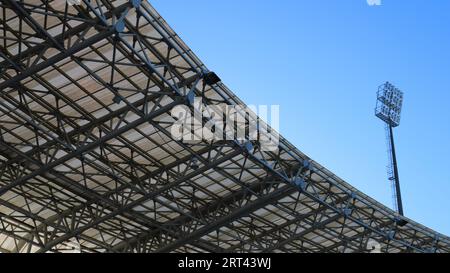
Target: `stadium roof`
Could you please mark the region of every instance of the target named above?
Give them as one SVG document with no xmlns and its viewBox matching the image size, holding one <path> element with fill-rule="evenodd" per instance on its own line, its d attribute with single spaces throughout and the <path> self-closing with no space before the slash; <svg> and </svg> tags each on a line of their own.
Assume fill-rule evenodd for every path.
<svg viewBox="0 0 450 273">
<path fill-rule="evenodd" d="M 176 104 L 192 107 L 190 100 L 193 94 L 209 105 L 224 103 L 231 105 L 244 104 L 223 83 L 211 80 L 209 71 L 160 16 L 151 5 L 144 1 L 83 0 L 79 5 L 68 5 L 65 1 L 3 0 L 0 9 L 0 252 L 349 252 L 367 252 L 373 249 L 385 252 L 450 252 L 450 239 L 403 217 L 354 188 L 302 153 L 282 137 L 277 151 L 263 151 L 256 141 L 227 141 L 188 143 L 173 138 L 170 129 L 173 119 L 170 112 Z"/>
</svg>

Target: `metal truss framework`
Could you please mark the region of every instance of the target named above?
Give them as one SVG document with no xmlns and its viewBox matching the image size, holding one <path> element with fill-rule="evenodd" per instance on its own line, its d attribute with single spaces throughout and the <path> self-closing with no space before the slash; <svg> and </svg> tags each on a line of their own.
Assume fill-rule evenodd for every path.
<svg viewBox="0 0 450 273">
<path fill-rule="evenodd" d="M 205 104 L 243 104 L 224 84 L 207 81 L 208 70 L 159 15 L 149 3 L 139 1 L 83 0 L 80 5 L 69 6 L 64 0 L 49 1 L 31 0 L 23 1 L 1 0 L 0 12 L 0 252 L 63 252 L 77 250 L 84 252 L 369 252 L 375 241 L 382 252 L 450 252 L 450 242 L 448 238 L 403 217 L 358 191 L 306 156 L 282 138 L 277 152 L 262 151 L 256 142 L 227 141 L 188 143 L 172 138 L 170 128 L 173 121 L 169 111 L 176 105 L 193 106 L 190 99 L 194 95 L 202 98 Z"/>
</svg>

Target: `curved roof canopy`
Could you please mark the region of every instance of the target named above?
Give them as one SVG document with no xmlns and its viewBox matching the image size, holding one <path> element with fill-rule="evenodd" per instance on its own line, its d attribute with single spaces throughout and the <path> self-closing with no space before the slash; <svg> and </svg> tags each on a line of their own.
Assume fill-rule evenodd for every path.
<svg viewBox="0 0 450 273">
<path fill-rule="evenodd" d="M 3 0 L 0 8 L 0 252 L 233 252 L 366 252 L 375 248 L 384 252 L 450 252 L 450 239 L 405 218 L 401 218 L 393 211 L 360 192 L 302 153 L 281 137 L 277 151 L 263 151 L 257 141 L 216 141 L 184 142 L 173 137 L 170 130 L 174 120 L 170 112 L 177 104 L 193 108 L 192 97 L 201 97 L 204 104 L 242 105 L 241 101 L 211 73 L 150 5 L 144 1 L 83 0 L 77 5 L 66 5 L 65 1 Z"/>
</svg>

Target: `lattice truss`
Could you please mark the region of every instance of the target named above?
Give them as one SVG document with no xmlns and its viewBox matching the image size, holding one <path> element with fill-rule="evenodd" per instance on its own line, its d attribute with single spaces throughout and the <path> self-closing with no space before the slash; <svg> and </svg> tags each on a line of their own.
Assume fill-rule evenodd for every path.
<svg viewBox="0 0 450 273">
<path fill-rule="evenodd" d="M 148 3 L 137 1 L 84 0 L 78 5 L 68 5 L 64 0 L 48 1 L 30 0 L 24 1 L 2 0 L 0 12 L 0 252 L 321 252 L 366 252 L 374 249 L 386 252 L 450 252 L 449 239 L 408 219 L 400 218 L 391 210 L 358 191 L 303 154 L 282 138 L 277 152 L 262 151 L 256 142 L 225 141 L 188 143 L 171 138 L 170 127 L 173 121 L 169 111 L 176 105 L 191 105 L 189 98 L 193 95 L 201 97 L 206 104 L 243 104 L 222 82 L 210 84 L 204 77 L 209 71 Z"/>
</svg>

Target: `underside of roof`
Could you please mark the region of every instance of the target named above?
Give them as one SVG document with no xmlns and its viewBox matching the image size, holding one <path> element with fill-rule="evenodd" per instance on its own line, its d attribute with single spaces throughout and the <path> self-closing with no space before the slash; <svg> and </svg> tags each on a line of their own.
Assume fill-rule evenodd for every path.
<svg viewBox="0 0 450 273">
<path fill-rule="evenodd" d="M 450 239 L 403 217 L 360 192 L 302 153 L 281 137 L 277 151 L 263 151 L 257 141 L 239 141 L 235 140 L 187 142 L 174 138 L 170 131 L 174 120 L 170 112 L 177 105 L 194 106 L 189 102 L 193 94 L 208 105 L 243 105 L 241 101 L 221 82 L 209 82 L 209 71 L 148 2 L 136 0 L 84 0 L 73 6 L 62 0 L 49 1 L 31 0 L 2 0 L 0 8 L 0 252 L 362 252 L 450 252 Z"/>
</svg>

